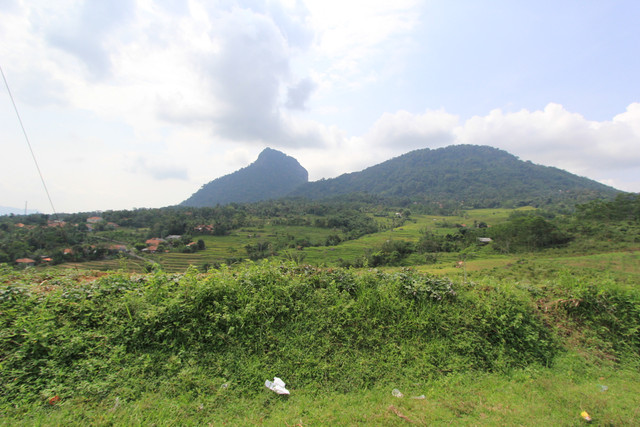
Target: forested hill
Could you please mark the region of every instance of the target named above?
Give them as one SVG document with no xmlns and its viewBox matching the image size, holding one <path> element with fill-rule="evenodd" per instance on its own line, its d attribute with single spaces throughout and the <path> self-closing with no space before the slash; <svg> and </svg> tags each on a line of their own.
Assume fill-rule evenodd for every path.
<svg viewBox="0 0 640 427">
<path fill-rule="evenodd" d="M 366 193 L 393 198 L 407 198 L 417 201 L 442 202 L 460 202 L 469 207 L 482 207 L 563 204 L 571 205 L 597 198 L 609 198 L 618 193 L 616 189 L 553 167 L 547 167 L 523 161 L 505 151 L 486 146 L 459 145 L 436 149 L 422 149 L 410 152 L 359 172 L 345 174 L 336 178 L 307 183 L 296 189 L 291 195 L 318 199 L 353 193 Z"/>
<path fill-rule="evenodd" d="M 256 161 L 250 165 L 233 173 L 214 180 L 202 186 L 199 190 L 186 200 L 181 203 L 182 206 L 202 207 L 228 204 L 234 202 L 253 202 L 283 197 L 299 186 L 308 182 L 308 171 L 300 165 L 296 159 L 276 150 L 266 148 L 261 153 Z"/>
</svg>

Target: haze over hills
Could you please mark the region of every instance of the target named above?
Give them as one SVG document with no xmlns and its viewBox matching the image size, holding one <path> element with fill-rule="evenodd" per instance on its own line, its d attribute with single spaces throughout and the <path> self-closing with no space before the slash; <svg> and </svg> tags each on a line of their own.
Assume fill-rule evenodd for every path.
<svg viewBox="0 0 640 427">
<path fill-rule="evenodd" d="M 23 208 L 8 207 L 4 206 L 0 206 L 0 215 L 11 215 L 9 214 L 21 215 L 25 214 L 25 209 Z M 26 213 L 31 214 L 38 213 L 38 211 L 36 210 L 31 209 L 27 209 Z"/>
<path fill-rule="evenodd" d="M 523 161 L 505 151 L 487 146 L 458 145 L 435 149 L 421 149 L 413 151 L 358 172 L 344 174 L 335 178 L 309 182 L 307 172 L 295 159 L 275 150 L 265 148 L 256 162 L 245 168 L 204 185 L 199 191 L 181 204 L 185 206 L 211 206 L 233 202 L 251 202 L 290 196 L 320 199 L 355 193 L 365 193 L 393 199 L 401 199 L 422 202 L 456 202 L 468 207 L 522 206 L 528 204 L 538 206 L 560 203 L 572 204 L 598 198 L 611 198 L 620 191 L 589 179 L 575 175 L 557 168 L 539 165 Z"/>
<path fill-rule="evenodd" d="M 257 160 L 248 166 L 230 174 L 216 179 L 202 186 L 199 190 L 179 205 L 186 206 L 201 207 L 221 205 L 236 202 L 253 202 L 284 197 L 300 185 L 308 182 L 308 171 L 299 164 L 297 160 L 279 151 L 267 147 L 260 154 Z"/>
</svg>

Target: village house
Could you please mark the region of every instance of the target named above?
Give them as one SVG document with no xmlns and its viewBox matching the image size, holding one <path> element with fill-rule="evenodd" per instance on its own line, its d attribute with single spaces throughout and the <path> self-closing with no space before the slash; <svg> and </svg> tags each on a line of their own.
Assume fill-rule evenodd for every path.
<svg viewBox="0 0 640 427">
<path fill-rule="evenodd" d="M 34 225 L 26 225 L 22 223 L 18 223 L 14 225 L 19 228 L 25 228 L 31 230 L 37 227 Z"/>
<path fill-rule="evenodd" d="M 161 238 L 152 238 L 145 241 L 145 243 L 149 246 L 157 246 L 163 243 L 166 243 L 166 240 Z"/>
<path fill-rule="evenodd" d="M 124 245 L 110 245 L 108 248 L 110 252 L 118 252 L 122 253 L 123 252 L 127 252 L 127 247 Z"/>
<path fill-rule="evenodd" d="M 205 224 L 201 224 L 203 225 L 198 225 L 194 227 L 194 229 L 196 232 L 203 233 L 213 233 L 214 227 L 211 225 Z"/>
</svg>

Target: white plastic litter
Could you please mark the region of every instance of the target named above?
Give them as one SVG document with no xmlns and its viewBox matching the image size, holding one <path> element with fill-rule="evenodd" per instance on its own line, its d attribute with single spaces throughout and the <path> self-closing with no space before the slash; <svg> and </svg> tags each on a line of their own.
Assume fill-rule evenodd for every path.
<svg viewBox="0 0 640 427">
<path fill-rule="evenodd" d="M 393 389 L 392 392 L 392 394 L 394 397 L 401 398 L 403 397 L 403 393 L 399 392 L 401 391 L 397 389 Z"/>
<path fill-rule="evenodd" d="M 278 394 L 283 395 L 288 395 L 291 393 L 285 388 L 286 384 L 279 378 L 275 376 L 273 382 L 268 380 L 265 381 L 265 387 L 273 391 Z"/>
</svg>

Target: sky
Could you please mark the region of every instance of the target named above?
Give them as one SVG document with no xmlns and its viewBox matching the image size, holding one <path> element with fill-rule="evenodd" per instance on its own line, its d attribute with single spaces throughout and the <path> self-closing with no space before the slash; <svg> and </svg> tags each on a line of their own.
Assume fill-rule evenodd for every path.
<svg viewBox="0 0 640 427">
<path fill-rule="evenodd" d="M 266 146 L 293 156 L 308 170 L 310 180 L 327 179 L 366 168 L 413 150 L 460 144 L 491 145 L 538 164 L 558 167 L 628 192 L 640 191 L 640 2 L 609 0 L 423 0 L 281 0 L 112 0 L 0 0 L 0 64 L 10 90 L 0 81 L 0 206 L 33 209 L 43 213 L 165 207 L 182 202 L 207 182 L 251 164 Z M 9 93 L 13 98 L 32 149 L 27 143 Z M 50 202 L 37 168 L 49 192 Z"/>
</svg>

